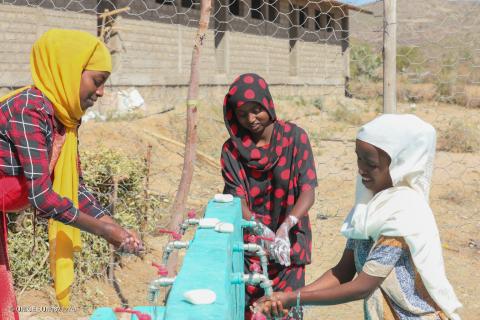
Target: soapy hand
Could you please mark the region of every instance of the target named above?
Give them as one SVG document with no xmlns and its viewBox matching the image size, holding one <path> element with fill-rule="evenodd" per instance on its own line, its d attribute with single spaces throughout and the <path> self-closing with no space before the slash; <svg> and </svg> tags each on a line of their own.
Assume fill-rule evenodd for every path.
<svg viewBox="0 0 480 320">
<path fill-rule="evenodd" d="M 278 263 L 285 266 L 290 266 L 290 248 L 291 244 L 289 238 L 289 233 L 290 229 L 298 223 L 298 218 L 290 214 L 280 226 L 277 231 L 275 235 L 275 239 L 270 249 L 271 255 L 275 260 Z"/>
</svg>

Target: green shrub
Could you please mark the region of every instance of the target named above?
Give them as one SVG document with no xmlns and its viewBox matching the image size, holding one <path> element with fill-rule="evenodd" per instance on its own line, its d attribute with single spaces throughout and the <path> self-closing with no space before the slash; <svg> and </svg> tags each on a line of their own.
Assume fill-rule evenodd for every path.
<svg viewBox="0 0 480 320">
<path fill-rule="evenodd" d="M 324 109 L 324 98 L 322 97 L 317 97 L 319 98 L 315 98 L 312 102 L 313 106 L 317 109 L 321 111 L 325 110 Z"/>
<path fill-rule="evenodd" d="M 346 104 L 342 103 L 338 103 L 338 105 L 334 110 L 332 114 L 333 118 L 337 121 L 340 121 L 345 122 L 351 125 L 358 125 L 362 124 L 361 110 L 356 109 L 354 106 L 347 106 Z"/>
<path fill-rule="evenodd" d="M 455 60 L 451 57 L 445 57 L 442 61 L 439 71 L 435 80 L 436 92 L 437 96 L 437 100 L 444 102 L 453 103 L 455 102 L 454 97 L 454 90 L 457 79 L 456 80 Z"/>
<path fill-rule="evenodd" d="M 424 59 L 423 55 L 421 51 L 418 47 L 412 47 L 404 46 L 397 49 L 397 59 L 396 63 L 397 71 L 402 72 L 410 72 L 417 73 L 421 72 L 422 68 L 422 63 Z"/>
<path fill-rule="evenodd" d="M 370 80 L 377 81 L 381 79 L 381 75 L 382 59 L 380 53 L 374 51 L 370 45 L 366 44 L 361 44 L 359 45 L 352 45 L 350 53 L 350 65 L 351 75 L 353 79 L 360 78 L 365 78 Z"/>
</svg>

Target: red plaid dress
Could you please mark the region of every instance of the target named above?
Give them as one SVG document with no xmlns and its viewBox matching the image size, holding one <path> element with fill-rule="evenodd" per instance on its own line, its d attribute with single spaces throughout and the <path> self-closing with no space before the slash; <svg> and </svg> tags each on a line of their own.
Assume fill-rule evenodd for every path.
<svg viewBox="0 0 480 320">
<path fill-rule="evenodd" d="M 0 292 L 0 319 L 18 319 L 18 314 L 11 309 L 15 306 L 15 299 L 7 252 L 7 237 L 6 212 L 15 212 L 31 204 L 37 211 L 40 218 L 52 218 L 69 225 L 76 220 L 79 214 L 79 210 L 98 219 L 108 213 L 85 187 L 82 181 L 80 167 L 80 161 L 77 161 L 80 175 L 78 198 L 79 198 L 79 209 L 75 208 L 72 201 L 57 194 L 52 188 L 53 168 L 64 140 L 65 128 L 56 121 L 52 104 L 41 91 L 36 88 L 29 88 L 10 98 L 0 103 L 0 204 L 2 212 L 0 223 L 4 236 L 0 239 Z"/>
</svg>

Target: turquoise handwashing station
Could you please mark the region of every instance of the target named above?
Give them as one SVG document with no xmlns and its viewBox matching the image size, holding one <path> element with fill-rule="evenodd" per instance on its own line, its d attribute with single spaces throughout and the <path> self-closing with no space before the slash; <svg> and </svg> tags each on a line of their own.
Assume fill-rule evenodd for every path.
<svg viewBox="0 0 480 320">
<path fill-rule="evenodd" d="M 243 242 L 243 228 L 250 228 L 254 230 L 258 227 L 254 221 L 246 221 L 242 219 L 241 203 L 239 198 L 217 197 L 209 202 L 205 213 L 205 217 L 201 219 L 195 219 L 191 216 L 183 223 L 181 231 L 185 230 L 189 225 L 198 227 L 191 242 L 172 241 L 167 246 L 162 263 L 165 263 L 171 250 L 181 248 L 188 248 L 178 275 L 174 278 L 169 278 L 166 273 L 160 269 L 159 278 L 152 281 L 145 292 L 152 306 L 140 306 L 125 310 L 115 309 L 102 307 L 95 310 L 90 319 L 95 320 L 117 320 L 118 311 L 130 313 L 132 320 L 159 320 L 222 319 L 243 320 L 245 304 L 245 284 L 259 285 L 264 288 L 267 295 L 271 295 L 271 285 L 267 275 L 267 258 L 261 246 L 255 243 L 259 237 L 254 236 L 247 245 Z M 244 251 L 248 251 L 259 256 L 262 265 L 251 269 L 252 273 L 244 274 Z M 155 301 L 160 289 L 171 285 L 171 290 L 167 300 L 165 306 L 155 306 Z"/>
</svg>

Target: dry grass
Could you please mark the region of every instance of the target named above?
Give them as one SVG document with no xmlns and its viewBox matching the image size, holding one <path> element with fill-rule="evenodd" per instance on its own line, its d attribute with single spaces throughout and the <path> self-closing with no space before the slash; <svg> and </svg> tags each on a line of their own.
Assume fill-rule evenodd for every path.
<svg viewBox="0 0 480 320">
<path fill-rule="evenodd" d="M 400 80 L 397 84 L 397 97 L 398 101 L 418 103 L 419 102 L 427 102 L 435 100 L 436 93 L 435 89 L 435 85 L 430 83 L 422 83 L 416 84 L 408 83 Z"/>
<path fill-rule="evenodd" d="M 439 143 L 439 149 L 443 151 L 458 153 L 470 153 L 480 151 L 480 127 L 478 123 L 456 120 L 451 120 L 446 129 L 440 132 Z"/>
<path fill-rule="evenodd" d="M 461 105 L 470 108 L 480 108 L 480 86 L 476 85 L 466 85 L 457 96 L 456 98 L 456 102 Z"/>
</svg>

